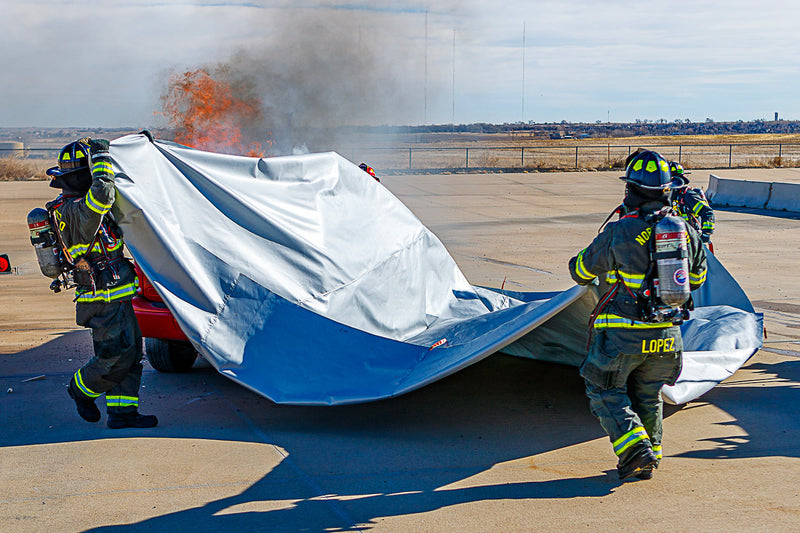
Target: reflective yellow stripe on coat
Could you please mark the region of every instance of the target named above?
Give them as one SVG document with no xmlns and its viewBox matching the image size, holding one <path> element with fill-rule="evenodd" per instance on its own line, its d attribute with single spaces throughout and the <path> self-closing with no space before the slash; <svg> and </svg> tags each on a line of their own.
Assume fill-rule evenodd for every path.
<svg viewBox="0 0 800 533">
<path fill-rule="evenodd" d="M 130 297 L 133 297 L 136 291 L 138 283 L 134 282 L 109 289 L 101 289 L 94 292 L 85 292 L 77 296 L 76 301 L 85 303 L 104 302 L 108 303 Z"/>
<path fill-rule="evenodd" d="M 638 329 L 659 329 L 673 326 L 672 322 L 667 322 L 651 323 L 639 321 L 626 317 L 609 313 L 602 313 L 597 316 L 593 325 L 595 329 L 617 328 Z"/>
</svg>

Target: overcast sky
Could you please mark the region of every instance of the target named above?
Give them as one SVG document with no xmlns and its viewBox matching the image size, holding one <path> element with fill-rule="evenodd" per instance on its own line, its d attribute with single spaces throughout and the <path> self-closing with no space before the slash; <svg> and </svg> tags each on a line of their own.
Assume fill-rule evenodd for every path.
<svg viewBox="0 0 800 533">
<path fill-rule="evenodd" d="M 0 19 L 1 73 L 0 127 L 44 126 L 145 127 L 159 124 L 160 99 L 170 74 L 213 64 L 233 64 L 255 76 L 260 96 L 269 105 L 311 109 L 308 100 L 316 97 L 327 106 L 343 105 L 350 123 L 399 124 L 536 121 L 631 122 L 637 119 L 739 120 L 772 119 L 776 111 L 785 119 L 800 120 L 800 8 L 795 2 L 772 0 L 591 1 L 587 0 L 481 0 L 447 1 L 382 0 L 346 3 L 307 0 L 232 2 L 221 0 L 30 0 L 19 2 L 4 1 Z M 358 83 L 360 94 L 335 89 L 346 81 Z"/>
</svg>

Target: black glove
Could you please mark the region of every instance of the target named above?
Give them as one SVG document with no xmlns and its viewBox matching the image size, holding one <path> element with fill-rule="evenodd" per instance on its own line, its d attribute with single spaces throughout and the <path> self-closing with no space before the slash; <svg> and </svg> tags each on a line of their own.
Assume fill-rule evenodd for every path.
<svg viewBox="0 0 800 533">
<path fill-rule="evenodd" d="M 702 233 L 701 236 L 701 241 L 706 244 L 710 242 L 711 238 L 711 234 L 709 233 Z"/>
<path fill-rule="evenodd" d="M 105 139 L 89 139 L 89 150 L 92 155 L 99 155 L 100 153 L 109 152 L 109 141 Z"/>
<path fill-rule="evenodd" d="M 138 133 L 145 135 L 148 138 L 151 143 L 155 143 L 154 138 L 151 132 L 145 129 Z"/>
</svg>

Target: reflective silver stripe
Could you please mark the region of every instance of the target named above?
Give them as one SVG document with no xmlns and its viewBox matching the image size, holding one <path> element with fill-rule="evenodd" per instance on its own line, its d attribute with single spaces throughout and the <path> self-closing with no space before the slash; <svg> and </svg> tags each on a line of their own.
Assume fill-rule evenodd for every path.
<svg viewBox="0 0 800 533">
<path fill-rule="evenodd" d="M 632 446 L 645 439 L 650 438 L 644 428 L 640 426 L 633 429 L 625 434 L 617 440 L 613 442 L 614 451 L 617 456 L 621 455 Z"/>
<path fill-rule="evenodd" d="M 98 290 L 93 293 L 89 292 L 83 293 L 77 296 L 77 301 L 86 303 L 91 302 L 110 302 L 127 297 L 135 295 L 137 285 L 136 282 L 124 285 L 108 290 Z"/>
<path fill-rule="evenodd" d="M 617 328 L 640 329 L 657 329 L 671 327 L 673 322 L 665 322 L 651 323 L 639 321 L 629 318 L 613 314 L 608 314 L 604 313 L 597 316 L 593 325 L 594 329 Z"/>
<path fill-rule="evenodd" d="M 104 204 L 96 200 L 93 195 L 91 189 L 90 189 L 85 197 L 85 202 L 88 207 L 93 211 L 101 215 L 103 215 L 110 211 L 112 204 Z"/>
</svg>

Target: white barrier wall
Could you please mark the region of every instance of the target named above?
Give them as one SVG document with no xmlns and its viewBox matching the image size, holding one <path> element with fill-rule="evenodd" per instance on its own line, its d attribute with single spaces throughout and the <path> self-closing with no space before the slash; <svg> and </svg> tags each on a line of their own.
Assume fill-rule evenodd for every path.
<svg viewBox="0 0 800 533">
<path fill-rule="evenodd" d="M 771 188 L 771 183 L 740 180 L 723 179 L 711 174 L 709 181 L 709 187 L 707 195 L 713 206 L 764 208 L 769 200 Z"/>
<path fill-rule="evenodd" d="M 773 182 L 770 198 L 766 206 L 767 209 L 788 211 L 800 211 L 800 184 L 787 183 Z"/>
<path fill-rule="evenodd" d="M 761 182 L 741 180 L 726 179 L 710 174 L 707 196 L 712 206 L 741 207 L 785 211 L 800 212 L 800 184 L 773 182 Z"/>
</svg>

